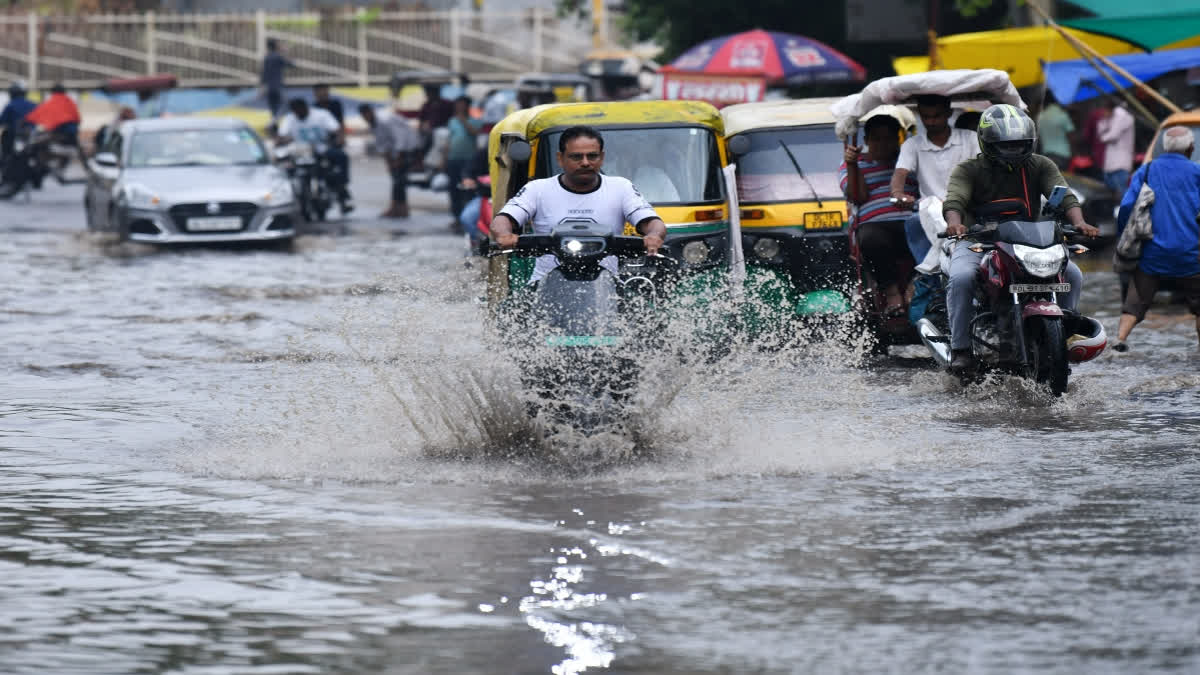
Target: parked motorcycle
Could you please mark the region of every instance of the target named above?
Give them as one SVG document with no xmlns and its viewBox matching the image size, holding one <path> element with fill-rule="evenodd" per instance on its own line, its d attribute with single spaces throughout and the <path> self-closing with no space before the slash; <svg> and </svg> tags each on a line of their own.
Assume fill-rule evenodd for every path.
<svg viewBox="0 0 1200 675">
<path fill-rule="evenodd" d="M 523 388 L 534 394 L 527 403 L 528 413 L 588 434 L 624 429 L 625 405 L 637 382 L 638 367 L 632 355 L 658 330 L 654 312 L 649 310 L 673 277 L 674 262 L 662 256 L 646 256 L 641 237 L 612 235 L 612 227 L 589 221 L 565 221 L 548 234 L 522 234 L 515 249 L 498 250 L 493 244 L 492 256 L 512 252 L 528 255 L 554 255 L 559 266 L 523 292 L 514 292 L 498 314 L 502 334 L 510 336 L 515 358 L 521 370 Z M 618 275 L 610 273 L 613 255 L 620 261 Z"/>
<path fill-rule="evenodd" d="M 327 213 L 333 202 L 334 195 L 328 184 L 326 177 L 331 169 L 330 162 L 317 152 L 312 144 L 295 141 L 275 149 L 276 160 L 285 170 L 290 180 L 303 217 L 309 222 L 317 222 L 325 219 Z"/>
<path fill-rule="evenodd" d="M 978 266 L 973 303 L 974 315 L 970 323 L 971 348 L 980 372 L 991 370 L 1012 373 L 1046 385 L 1056 397 L 1065 392 L 1071 364 L 1089 361 L 1101 353 L 1106 345 L 1105 331 L 1097 320 L 1060 308 L 1056 294 L 1071 291 L 1064 274 L 1070 254 L 1086 251 L 1085 247 L 1066 243 L 1075 231 L 1063 220 L 1059 206 L 1067 188 L 1056 188 L 1043 213 L 1055 219 L 1036 221 L 1014 220 L 986 223 L 960 238 L 956 245 L 969 245 L 973 251 L 985 253 Z M 932 303 L 917 324 L 918 333 L 937 363 L 947 370 L 951 359 L 949 323 L 943 296 Z"/>
<path fill-rule="evenodd" d="M 27 187 L 39 190 L 46 176 L 53 176 L 60 185 L 82 184 L 86 179 L 66 178 L 66 169 L 73 157 L 79 157 L 78 147 L 61 142 L 54 132 L 40 127 L 27 125 L 17 133 L 14 139 L 12 152 L 6 156 L 0 169 L 0 199 L 10 199 Z"/>
</svg>

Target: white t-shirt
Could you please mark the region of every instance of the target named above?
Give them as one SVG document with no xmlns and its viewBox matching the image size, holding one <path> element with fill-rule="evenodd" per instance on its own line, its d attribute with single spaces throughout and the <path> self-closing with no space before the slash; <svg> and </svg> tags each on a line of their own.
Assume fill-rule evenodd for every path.
<svg viewBox="0 0 1200 675">
<path fill-rule="evenodd" d="M 295 140 L 313 145 L 316 150 L 324 150 L 329 144 L 329 138 L 340 130 L 340 126 L 334 116 L 323 108 L 310 107 L 307 116 L 304 120 L 300 120 L 294 113 L 290 112 L 281 119 L 278 128 L 278 135 L 291 137 Z"/>
<path fill-rule="evenodd" d="M 951 128 L 951 133 L 946 145 L 940 147 L 929 141 L 925 133 L 908 138 L 901 146 L 896 168 L 916 173 L 921 197 L 934 196 L 944 201 L 951 171 L 959 163 L 976 157 L 980 153 L 976 132 L 964 129 Z"/>
<path fill-rule="evenodd" d="M 656 212 L 629 180 L 621 177 L 602 175 L 596 189 L 586 193 L 577 193 L 563 187 L 560 174 L 553 177 L 530 181 L 504 205 L 499 213 L 510 216 L 521 227 L 532 220 L 533 233 L 549 234 L 554 226 L 566 220 L 587 220 L 610 227 L 615 235 L 623 234 L 625 222 L 636 225 L 649 218 L 657 217 Z M 558 265 L 553 254 L 538 257 L 530 282 L 534 282 L 543 278 Z M 609 255 L 602 263 L 610 272 L 617 274 L 617 258 Z"/>
</svg>

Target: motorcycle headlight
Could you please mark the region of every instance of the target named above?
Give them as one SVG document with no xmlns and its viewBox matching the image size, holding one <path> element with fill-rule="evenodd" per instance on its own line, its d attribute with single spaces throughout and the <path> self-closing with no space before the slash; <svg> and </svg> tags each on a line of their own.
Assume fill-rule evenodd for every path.
<svg viewBox="0 0 1200 675">
<path fill-rule="evenodd" d="M 294 193 L 290 182 L 282 177 L 273 182 L 269 192 L 264 195 L 263 202 L 268 206 L 277 206 L 291 203 L 294 199 Z"/>
<path fill-rule="evenodd" d="M 1029 273 L 1038 277 L 1053 277 L 1059 273 L 1066 259 L 1066 249 L 1061 245 L 1057 245 L 1043 249 L 1014 243 L 1013 248 L 1016 258 Z"/>
<path fill-rule="evenodd" d="M 710 250 L 709 246 L 703 241 L 698 240 L 686 243 L 682 249 L 682 256 L 685 262 L 692 265 L 698 265 L 707 261 Z"/>
<path fill-rule="evenodd" d="M 144 185 L 138 184 L 129 184 L 125 186 L 125 197 L 128 205 L 135 208 L 152 209 L 157 208 L 161 201 L 157 194 Z"/>
<path fill-rule="evenodd" d="M 757 257 L 762 260 L 771 260 L 775 258 L 779 255 L 781 248 L 778 240 L 770 237 L 761 237 L 753 245 L 752 250 Z"/>
</svg>

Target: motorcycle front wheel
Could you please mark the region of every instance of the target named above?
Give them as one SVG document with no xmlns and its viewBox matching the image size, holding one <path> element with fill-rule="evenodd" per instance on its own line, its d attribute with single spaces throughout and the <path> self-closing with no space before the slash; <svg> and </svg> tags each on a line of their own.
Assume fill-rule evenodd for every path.
<svg viewBox="0 0 1200 675">
<path fill-rule="evenodd" d="M 1066 391 L 1068 376 L 1068 363 L 1065 337 L 1062 319 L 1055 317 L 1033 317 L 1026 320 L 1026 346 L 1028 358 L 1027 374 L 1041 384 L 1047 385 L 1055 397 L 1060 396 Z"/>
</svg>

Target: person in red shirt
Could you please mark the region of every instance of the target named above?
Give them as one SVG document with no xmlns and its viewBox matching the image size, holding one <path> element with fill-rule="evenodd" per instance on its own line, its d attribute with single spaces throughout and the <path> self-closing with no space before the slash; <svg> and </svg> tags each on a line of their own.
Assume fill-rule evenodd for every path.
<svg viewBox="0 0 1200 675">
<path fill-rule="evenodd" d="M 67 94 L 62 84 L 55 84 L 51 90 L 51 95 L 26 116 L 26 121 L 42 127 L 58 136 L 61 141 L 67 144 L 77 146 L 79 125 L 81 118 L 78 108 L 75 103 Z"/>
</svg>

